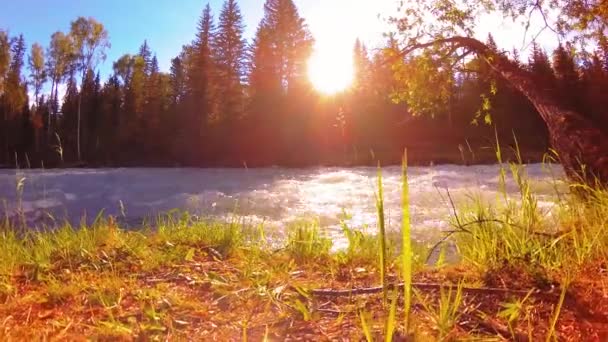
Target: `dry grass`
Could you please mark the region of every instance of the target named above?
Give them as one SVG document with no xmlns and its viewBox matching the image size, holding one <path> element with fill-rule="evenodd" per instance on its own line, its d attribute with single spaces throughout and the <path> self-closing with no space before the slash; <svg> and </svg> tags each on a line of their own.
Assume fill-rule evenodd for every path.
<svg viewBox="0 0 608 342">
<path fill-rule="evenodd" d="M 227 249 L 224 256 L 204 241 L 188 241 L 181 232 L 149 232 L 145 234 L 123 231 L 113 226 L 108 234 L 98 234 L 98 240 L 79 256 L 57 248 L 48 255 L 49 265 L 44 267 L 14 262 L 12 271 L 3 278 L 4 289 L 0 309 L 0 340 L 31 340 L 43 338 L 78 340 L 92 337 L 103 340 L 166 339 L 200 339 L 241 340 L 245 333 L 250 340 L 358 340 L 365 338 L 359 313 L 368 312 L 370 333 L 378 340 L 383 335 L 388 313 L 380 294 L 346 297 L 312 297 L 311 289 L 325 288 L 344 289 L 378 286 L 378 261 L 373 259 L 350 261 L 333 254 L 323 253 L 305 258 L 296 258 L 290 248 L 272 251 L 243 243 Z M 438 326 L 435 312 L 442 308 L 441 297 L 446 298 L 446 291 L 422 290 L 413 298 L 410 335 L 424 341 L 440 337 L 444 340 L 479 337 L 513 338 L 508 334 L 527 337 L 529 329 L 534 340 L 543 339 L 548 334 L 560 291 L 559 274 L 548 274 L 549 281 L 554 287 L 550 296 L 532 295 L 522 304 L 515 321 L 499 315 L 501 307 L 522 299 L 520 294 L 472 292 L 463 291 L 458 313 L 451 324 Z M 606 339 L 608 320 L 608 276 L 604 259 L 588 262 L 570 286 L 556 324 L 556 332 L 562 340 Z M 440 267 L 418 267 L 413 282 L 445 284 L 462 284 L 473 287 L 501 287 L 519 291 L 538 288 L 537 280 L 524 268 L 514 265 L 483 272 L 460 265 Z M 396 305 L 395 340 L 404 337 L 403 304 L 400 296 Z M 387 281 L 396 282 L 399 265 L 395 258 L 388 260 Z M 316 236 L 299 232 L 296 236 Z M 149 260 L 156 260 L 153 267 L 147 264 Z"/>
</svg>

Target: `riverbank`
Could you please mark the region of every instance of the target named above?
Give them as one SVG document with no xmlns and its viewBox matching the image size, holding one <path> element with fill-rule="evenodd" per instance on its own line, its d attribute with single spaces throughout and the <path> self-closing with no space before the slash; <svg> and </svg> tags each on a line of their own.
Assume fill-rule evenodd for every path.
<svg viewBox="0 0 608 342">
<path fill-rule="evenodd" d="M 127 159 L 123 161 L 63 161 L 58 158 L 48 158 L 41 160 L 33 156 L 24 156 L 15 163 L 5 164 L 0 163 L 0 169 L 47 169 L 112 168 L 122 167 L 131 168 L 174 168 L 185 167 L 208 168 L 258 168 L 273 167 L 296 168 L 321 167 L 355 167 L 370 166 L 374 167 L 379 164 L 383 166 L 400 165 L 404 149 L 392 148 L 358 149 L 354 147 L 337 151 L 317 151 L 313 153 L 293 153 L 282 159 L 272 159 L 256 158 L 249 156 L 233 156 L 204 161 L 193 160 L 189 162 L 174 160 L 157 161 L 153 160 L 139 160 Z M 447 142 L 443 143 L 430 142 L 407 145 L 409 162 L 410 166 L 423 166 L 449 164 L 454 165 L 484 165 L 496 163 L 496 145 L 491 143 L 479 144 L 473 147 L 464 143 Z M 542 146 L 522 146 L 522 152 L 518 152 L 515 146 L 503 150 L 503 161 L 517 162 L 520 158 L 523 163 L 539 163 L 546 160 L 547 149 Z"/>
<path fill-rule="evenodd" d="M 15 227 L 2 226 L 0 249 L 0 338 L 11 340 L 53 339 L 82 340 L 87 336 L 102 340 L 166 339 L 270 340 L 378 340 L 388 333 L 398 341 L 409 335 L 420 341 L 489 338 L 527 340 L 605 340 L 608 336 L 608 232 L 605 228 L 608 217 L 608 194 L 596 191 L 586 204 L 576 199 L 562 198 L 550 215 L 537 207 L 532 193 L 526 192 L 525 182 L 520 182 L 522 201 L 488 205 L 477 203 L 457 210 L 445 245 L 438 245 L 430 262 L 426 262 L 432 246 L 414 244 L 411 258 L 403 258 L 400 239 L 387 237 L 385 272 L 378 259 L 382 238 L 343 226 L 349 245 L 343 250 L 332 253 L 332 242 L 316 224 L 303 222 L 286 228 L 281 242 L 259 227 L 200 221 L 187 215 L 162 218 L 156 228 L 135 232 L 121 229 L 111 217 L 89 227 L 67 227 L 51 232 L 19 233 Z M 406 326 L 402 286 L 393 291 L 391 286 L 404 280 L 401 270 L 405 259 L 413 271 L 413 291 L 408 330 Z M 446 250 L 456 247 L 459 259 L 447 264 Z M 381 286 L 383 277 L 386 281 L 386 293 Z"/>
</svg>

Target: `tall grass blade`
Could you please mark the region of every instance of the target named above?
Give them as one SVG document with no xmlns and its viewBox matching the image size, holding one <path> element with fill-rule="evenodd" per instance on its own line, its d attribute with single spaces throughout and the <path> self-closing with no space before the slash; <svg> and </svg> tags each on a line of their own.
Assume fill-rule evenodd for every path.
<svg viewBox="0 0 608 342">
<path fill-rule="evenodd" d="M 378 163 L 378 193 L 377 197 L 376 202 L 379 224 L 380 253 L 380 270 L 381 282 L 383 289 L 383 303 L 386 304 L 387 300 L 386 268 L 387 261 L 386 258 L 386 237 L 385 224 L 384 207 L 383 196 L 382 173 L 380 165 Z"/>
<path fill-rule="evenodd" d="M 406 333 L 409 332 L 409 322 L 411 306 L 412 266 L 412 260 L 413 256 L 411 236 L 411 227 L 409 205 L 408 165 L 407 156 L 407 148 L 404 152 L 402 164 L 402 258 L 404 289 L 404 309 Z"/>
<path fill-rule="evenodd" d="M 556 335 L 555 337 L 555 331 L 556 325 L 560 315 L 561 311 L 565 298 L 569 284 L 569 280 L 568 280 L 563 284 L 562 285 L 562 289 L 559 300 L 552 319 L 549 332 L 547 336 L 546 341 L 548 342 L 552 340 L 558 340 Z"/>
<path fill-rule="evenodd" d="M 370 326 L 368 322 L 369 318 L 368 313 L 367 315 L 364 311 L 360 311 L 359 315 L 361 323 L 361 325 L 365 338 L 366 342 L 373 342 L 373 339 Z"/>
<path fill-rule="evenodd" d="M 392 342 L 396 326 L 396 313 L 398 294 L 398 289 L 395 289 L 391 303 L 389 314 L 386 322 L 385 329 L 385 342 Z"/>
<path fill-rule="evenodd" d="M 497 129 L 494 126 L 495 133 L 496 147 L 496 151 L 495 151 L 498 164 L 500 169 L 499 180 L 499 194 L 503 195 L 505 203 L 508 203 L 508 198 L 506 186 L 506 171 L 503 164 L 503 160 L 501 147 Z"/>
</svg>

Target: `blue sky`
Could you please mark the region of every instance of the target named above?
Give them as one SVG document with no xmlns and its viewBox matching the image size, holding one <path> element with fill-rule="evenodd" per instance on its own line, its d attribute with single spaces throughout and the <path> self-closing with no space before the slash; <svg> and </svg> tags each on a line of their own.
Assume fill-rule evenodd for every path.
<svg viewBox="0 0 608 342">
<path fill-rule="evenodd" d="M 182 46 L 190 42 L 194 37 L 198 19 L 206 2 L 199 0 L 104 0 L 100 1 L 88 0 L 20 0 L 18 1 L 5 1 L 0 12 L 0 28 L 9 30 L 12 35 L 23 33 L 29 47 L 35 41 L 47 47 L 51 33 L 58 31 L 68 32 L 70 22 L 79 16 L 92 16 L 103 23 L 109 32 L 112 46 L 108 53 L 107 61 L 100 67 L 103 75 L 107 75 L 112 67 L 112 62 L 125 53 L 134 53 L 146 38 L 158 57 L 161 69 L 169 70 L 170 60 L 178 54 Z M 263 13 L 262 1 L 246 0 L 240 2 L 246 19 L 248 34 L 252 34 Z M 211 5 L 216 15 L 221 7 L 221 0 L 212 0 Z"/>
<path fill-rule="evenodd" d="M 28 47 L 35 41 L 47 47 L 51 33 L 59 30 L 67 32 L 71 21 L 80 16 L 92 16 L 103 23 L 109 32 L 112 47 L 108 52 L 108 58 L 99 68 L 104 80 L 112 70 L 112 63 L 125 53 L 135 53 L 145 38 L 158 58 L 161 70 L 168 71 L 171 59 L 177 55 L 183 45 L 191 42 L 195 35 L 198 20 L 207 1 L 201 0 L 4 0 L 0 13 L 0 29 L 8 29 L 12 36 L 23 32 Z M 317 42 L 316 49 L 326 56 L 341 59 L 350 58 L 355 39 L 359 38 L 373 47 L 382 41 L 382 34 L 390 29 L 381 18 L 395 13 L 397 7 L 396 0 L 294 0 Z M 492 31 L 499 45 L 508 49 L 521 45 L 522 26 L 502 22 L 500 17 L 481 18 L 479 37 L 485 39 L 488 31 Z M 251 38 L 263 14 L 264 0 L 239 0 L 245 21 L 247 38 Z M 216 21 L 223 0 L 210 0 Z M 541 37 L 541 43 L 546 40 Z"/>
<path fill-rule="evenodd" d="M 24 34 L 28 47 L 35 41 L 47 47 L 51 33 L 59 30 L 67 33 L 71 21 L 80 16 L 92 16 L 103 23 L 109 32 L 112 46 L 108 53 L 108 59 L 99 67 L 104 78 L 111 72 L 113 62 L 125 53 L 134 53 L 146 38 L 153 51 L 157 54 L 161 70 L 168 71 L 171 59 L 177 55 L 183 45 L 191 42 L 194 37 L 198 20 L 207 1 L 201 0 L 66 0 L 10 0 L 3 3 L 0 13 L 0 29 L 8 29 L 11 35 Z M 384 29 L 377 16 L 386 6 L 385 0 L 375 3 L 369 0 L 295 0 L 301 14 L 308 22 L 311 30 L 319 42 L 325 41 L 326 46 L 332 45 L 332 49 L 341 46 L 345 53 L 349 53 L 356 38 L 360 37 L 367 41 L 379 40 Z M 247 38 L 251 38 L 263 14 L 263 0 L 239 0 L 245 21 Z M 210 0 L 216 21 L 222 4 L 223 0 Z M 371 24 L 366 26 L 361 25 L 362 19 Z"/>
</svg>

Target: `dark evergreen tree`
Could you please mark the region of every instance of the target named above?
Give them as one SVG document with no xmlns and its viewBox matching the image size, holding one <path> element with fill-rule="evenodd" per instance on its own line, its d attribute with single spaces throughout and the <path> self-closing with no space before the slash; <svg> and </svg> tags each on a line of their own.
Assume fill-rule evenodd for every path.
<svg viewBox="0 0 608 342">
<path fill-rule="evenodd" d="M 12 38 L 10 43 L 11 49 L 10 54 L 11 58 L 4 86 L 4 92 L 2 102 L 1 100 L 4 119 L 6 141 L 4 154 L 6 161 L 13 165 L 19 161 L 14 160 L 16 155 L 22 153 L 23 142 L 25 130 L 22 121 L 24 111 L 24 107 L 28 108 L 27 84 L 22 75 L 22 71 L 24 64 L 24 58 L 26 47 L 23 34 L 16 38 Z"/>
<path fill-rule="evenodd" d="M 243 114 L 244 94 L 244 87 L 243 82 L 245 74 L 246 50 L 246 43 L 243 37 L 244 26 L 241 12 L 236 0 L 226 0 L 221 11 L 219 19 L 217 32 L 213 40 L 213 53 L 215 66 L 216 90 L 218 95 L 217 102 L 217 109 L 219 120 L 232 126 Z"/>
<path fill-rule="evenodd" d="M 146 159 L 158 160 L 162 153 L 162 147 L 159 145 L 165 142 L 161 139 L 161 126 L 163 111 L 163 95 L 161 80 L 161 76 L 158 65 L 157 56 L 152 57 L 149 74 L 146 82 L 145 101 L 145 106 L 144 110 L 145 114 L 145 151 Z"/>
<path fill-rule="evenodd" d="M 0 153 L 0 163 L 9 163 L 9 140 L 8 133 L 9 129 L 8 110 L 7 98 L 6 91 L 8 74 L 11 58 L 11 40 L 7 32 L 0 30 L 0 145 L 1 150 Z"/>
<path fill-rule="evenodd" d="M 556 79 L 556 91 L 559 98 L 563 105 L 571 109 L 578 109 L 581 107 L 579 103 L 580 92 L 579 75 L 574 59 L 573 51 L 572 47 L 568 45 L 565 47 L 561 43 L 553 53 L 553 66 Z"/>
<path fill-rule="evenodd" d="M 264 6 L 264 16 L 257 30 L 252 49 L 249 80 L 250 108 L 251 115 L 249 127 L 258 134 L 250 138 L 255 139 L 257 149 L 250 149 L 248 154 L 263 160 L 277 157 L 287 164 L 294 155 L 293 151 L 299 150 L 301 159 L 305 159 L 312 148 L 305 153 L 304 148 L 314 146 L 313 130 L 318 128 L 309 114 L 315 102 L 307 75 L 307 63 L 312 52 L 313 39 L 292 0 L 267 0 Z M 318 158 L 309 154 L 308 158 Z"/>
<path fill-rule="evenodd" d="M 555 89 L 555 75 L 553 70 L 549 59 L 545 51 L 535 42 L 532 45 L 532 50 L 529 58 L 528 65 L 528 69 L 532 72 L 533 76 L 547 89 Z"/>
<path fill-rule="evenodd" d="M 97 160 L 106 164 L 123 162 L 122 157 L 123 151 L 120 139 L 120 131 L 123 127 L 122 107 L 123 91 L 118 77 L 115 73 L 105 83 L 101 92 L 101 111 L 103 114 L 103 118 L 99 123 L 99 129 L 98 138 L 102 151 L 97 153 Z"/>
<path fill-rule="evenodd" d="M 353 88 L 357 90 L 363 90 L 369 85 L 370 79 L 370 67 L 371 63 L 366 46 L 357 38 L 353 51 L 353 61 L 354 77 Z"/>
<path fill-rule="evenodd" d="M 582 91 L 583 112 L 597 124 L 602 129 L 608 133 L 608 96 L 606 96 L 606 89 L 608 89 L 608 69 L 605 69 L 603 63 L 600 53 L 595 53 L 583 63 L 581 82 Z"/>
<path fill-rule="evenodd" d="M 64 162 L 70 162 L 78 160 L 76 148 L 77 140 L 77 124 L 79 93 L 73 71 L 68 78 L 66 90 L 63 100 L 60 113 L 60 120 L 58 124 L 60 127 L 60 132 L 58 132 L 62 145 L 62 151 L 61 160 Z"/>
<path fill-rule="evenodd" d="M 167 121 L 167 125 L 170 129 L 172 136 L 168 149 L 169 152 L 168 157 L 172 163 L 177 163 L 184 162 L 184 150 L 188 145 L 188 131 L 185 110 L 186 99 L 188 95 L 188 89 L 186 72 L 183 61 L 186 55 L 182 52 L 180 56 L 176 57 L 171 61 L 170 78 L 170 106 L 169 104 L 170 117 Z"/>
<path fill-rule="evenodd" d="M 215 29 L 210 5 L 207 4 L 202 14 L 198 24 L 198 31 L 193 45 L 194 61 L 188 77 L 189 82 L 190 94 L 192 98 L 193 109 L 192 118 L 192 125 L 199 128 L 198 135 L 200 139 L 204 138 L 205 131 L 209 118 L 213 117 L 212 110 L 213 83 L 214 63 L 211 49 L 211 45 L 215 38 Z"/>
<path fill-rule="evenodd" d="M 27 103 L 27 93 L 25 90 L 26 83 L 22 76 L 22 69 L 24 65 L 24 57 L 26 49 L 25 40 L 22 34 L 19 37 L 13 40 L 11 51 L 11 60 L 8 72 L 5 88 L 6 103 L 7 107 L 9 120 L 17 118 L 21 115 L 23 106 Z"/>
<path fill-rule="evenodd" d="M 153 59 L 152 52 L 146 40 L 145 39 L 139 49 L 138 56 L 142 57 L 145 64 L 145 74 L 148 75 L 151 71 Z"/>
</svg>

